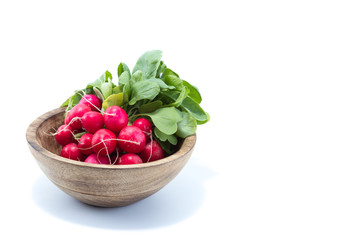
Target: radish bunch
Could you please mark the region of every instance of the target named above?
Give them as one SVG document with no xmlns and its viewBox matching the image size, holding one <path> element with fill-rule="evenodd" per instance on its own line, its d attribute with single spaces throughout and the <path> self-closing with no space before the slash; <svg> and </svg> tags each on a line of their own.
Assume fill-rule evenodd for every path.
<svg viewBox="0 0 360 240">
<path fill-rule="evenodd" d="M 77 90 L 60 107 L 66 107 L 66 112 L 64 125 L 60 126 L 56 134 L 56 139 L 63 147 L 62 156 L 76 160 L 82 160 L 93 163 L 110 164 L 128 164 L 155 161 L 177 151 L 183 139 L 194 134 L 198 126 L 209 122 L 210 116 L 200 105 L 202 98 L 198 88 L 181 78 L 176 72 L 171 69 L 161 60 L 163 53 L 159 50 L 147 51 L 140 56 L 132 70 L 122 61 L 117 68 L 117 78 L 107 71 L 94 81 L 89 83 L 83 89 Z"/>
<path fill-rule="evenodd" d="M 64 123 L 57 130 L 55 134 L 56 141 L 63 147 L 60 154 L 64 158 L 96 164 L 115 164 L 119 165 L 136 164 L 149 162 L 164 158 L 165 153 L 158 142 L 152 136 L 152 125 L 150 121 L 145 118 L 138 118 L 130 125 L 127 113 L 119 106 L 110 106 L 104 111 L 101 110 L 102 101 L 95 95 L 91 94 L 85 94 L 78 103 L 66 113 Z"/>
</svg>

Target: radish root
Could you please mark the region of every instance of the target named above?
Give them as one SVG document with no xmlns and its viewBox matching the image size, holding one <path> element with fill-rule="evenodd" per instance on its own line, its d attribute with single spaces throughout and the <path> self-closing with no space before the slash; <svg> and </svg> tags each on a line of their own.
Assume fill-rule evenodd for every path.
<svg viewBox="0 0 360 240">
<path fill-rule="evenodd" d="M 79 140 L 74 133 L 74 132 L 68 129 L 67 130 L 64 126 L 64 128 L 59 131 L 59 132 L 54 128 L 52 129 L 56 132 L 51 133 L 53 132 L 46 133 L 48 132 L 42 132 L 45 134 L 49 136 L 55 136 L 60 133 L 64 131 L 69 131 L 73 136 L 75 140 L 79 141 Z M 66 126 L 66 127 L 71 125 L 74 121 L 79 120 L 81 121 L 81 118 L 79 117 L 74 117 Z"/>
<path fill-rule="evenodd" d="M 149 162 L 152 156 L 153 148 L 153 138 L 151 134 L 150 137 L 150 148 L 151 146 L 150 150 L 150 154 L 148 160 L 147 158 L 147 162 Z"/>
</svg>

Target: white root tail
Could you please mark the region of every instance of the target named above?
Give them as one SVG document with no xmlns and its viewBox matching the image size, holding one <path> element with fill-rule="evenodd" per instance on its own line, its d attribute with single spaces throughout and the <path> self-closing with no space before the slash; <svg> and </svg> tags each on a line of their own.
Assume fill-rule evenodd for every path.
<svg viewBox="0 0 360 240">
<path fill-rule="evenodd" d="M 147 162 L 149 162 L 152 156 L 152 152 L 153 148 L 152 150 L 153 144 L 153 139 L 151 134 L 150 136 L 150 143 L 151 145 L 149 159 L 148 157 Z"/>
<path fill-rule="evenodd" d="M 45 134 L 49 136 L 55 136 L 60 133 L 64 131 L 68 131 L 73 135 L 74 139 L 78 141 L 78 140 L 75 135 L 74 132 L 68 129 L 65 128 L 68 126 L 70 126 L 74 121 L 79 120 L 81 121 L 81 118 L 79 117 L 74 117 L 66 126 L 66 127 L 65 127 L 58 132 L 57 131 L 55 128 L 52 129 L 56 131 L 54 133 L 48 132 L 50 133 L 42 132 Z"/>
</svg>

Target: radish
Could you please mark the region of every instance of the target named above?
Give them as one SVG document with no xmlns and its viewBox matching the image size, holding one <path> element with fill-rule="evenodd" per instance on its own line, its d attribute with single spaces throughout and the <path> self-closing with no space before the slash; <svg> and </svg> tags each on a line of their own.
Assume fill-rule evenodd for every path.
<svg viewBox="0 0 360 240">
<path fill-rule="evenodd" d="M 67 125 L 61 125 L 57 130 L 55 135 L 56 139 L 56 140 L 60 145 L 64 146 L 75 141 L 73 133 L 74 130 L 69 126 Z"/>
<path fill-rule="evenodd" d="M 137 153 L 143 150 L 146 144 L 146 137 L 142 130 L 135 126 L 125 126 L 120 132 L 118 138 L 119 147 L 124 151 L 128 153 Z"/>
<path fill-rule="evenodd" d="M 157 141 L 154 140 L 148 143 L 147 143 L 143 151 L 140 152 L 139 155 L 142 158 L 143 162 L 150 162 L 158 160 L 164 158 L 165 154 L 163 149 L 162 149 L 160 145 Z"/>
<path fill-rule="evenodd" d="M 65 119 L 65 123 L 66 125 L 70 125 L 74 130 L 78 130 L 82 128 L 82 126 L 81 117 L 87 112 L 91 111 L 91 108 L 88 106 L 84 104 L 77 104 L 67 113 Z"/>
<path fill-rule="evenodd" d="M 83 160 L 83 154 L 79 149 L 76 143 L 69 143 L 62 148 L 61 153 L 60 155 L 65 158 L 69 158 L 70 159 L 79 161 Z"/>
<path fill-rule="evenodd" d="M 92 142 L 93 134 L 89 133 L 85 133 L 79 140 L 78 145 L 79 150 L 84 154 L 86 155 L 90 155 L 91 154 L 95 152 L 92 149 Z"/>
<path fill-rule="evenodd" d="M 85 159 L 85 161 L 84 162 L 96 164 L 110 164 L 109 158 L 106 156 L 96 156 L 98 155 L 94 153 L 90 155 Z"/>
<path fill-rule="evenodd" d="M 152 125 L 150 121 L 144 118 L 140 118 L 136 120 L 135 120 L 132 125 L 137 127 L 141 129 L 144 133 L 146 137 L 146 138 L 147 143 L 150 139 L 150 135 L 152 134 Z"/>
<path fill-rule="evenodd" d="M 128 122 L 128 116 L 127 114 L 121 107 L 117 106 L 111 106 L 105 110 L 104 115 L 104 123 L 107 129 L 108 129 L 114 132 L 115 133 L 119 133 L 123 127 L 127 126 Z"/>
<path fill-rule="evenodd" d="M 123 165 L 138 164 L 143 163 L 142 159 L 136 154 L 132 153 L 127 153 L 123 155 L 122 155 L 117 163 L 119 165 Z"/>
<path fill-rule="evenodd" d="M 83 128 L 90 133 L 94 133 L 98 130 L 104 127 L 104 119 L 102 114 L 98 112 L 94 111 L 89 111 L 84 114 L 81 119 Z"/>
<path fill-rule="evenodd" d="M 116 139 L 116 135 L 111 131 L 107 129 L 100 129 L 94 133 L 93 137 L 91 142 L 93 151 L 99 155 L 103 156 L 108 155 L 109 155 L 115 150 L 117 143 Z"/>
<path fill-rule="evenodd" d="M 90 107 L 92 111 L 100 111 L 101 107 L 102 104 L 100 99 L 96 96 L 92 94 L 86 94 L 88 95 L 84 95 L 79 102 L 79 104 L 84 104 Z"/>
</svg>

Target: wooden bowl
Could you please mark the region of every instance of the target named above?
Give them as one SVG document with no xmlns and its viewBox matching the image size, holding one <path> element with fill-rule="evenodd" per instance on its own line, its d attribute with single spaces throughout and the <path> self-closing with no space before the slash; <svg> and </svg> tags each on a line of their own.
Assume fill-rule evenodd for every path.
<svg viewBox="0 0 360 240">
<path fill-rule="evenodd" d="M 76 161 L 64 158 L 60 156 L 61 147 L 56 141 L 54 136 L 48 135 L 64 123 L 64 108 L 58 108 L 44 114 L 32 122 L 27 129 L 26 136 L 30 150 L 41 169 L 52 182 L 63 191 L 73 197 L 87 204 L 104 207 L 110 207 L 125 206 L 145 198 L 153 194 L 159 190 L 172 180 L 181 170 L 187 162 L 191 155 L 195 145 L 196 139 L 196 135 L 189 136 L 182 142 L 179 150 L 175 153 L 163 159 L 156 161 L 147 163 L 130 165 L 106 165 L 94 164 Z"/>
</svg>

